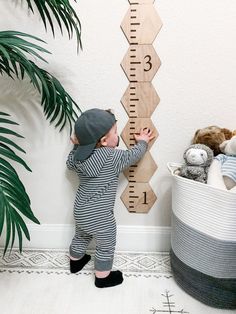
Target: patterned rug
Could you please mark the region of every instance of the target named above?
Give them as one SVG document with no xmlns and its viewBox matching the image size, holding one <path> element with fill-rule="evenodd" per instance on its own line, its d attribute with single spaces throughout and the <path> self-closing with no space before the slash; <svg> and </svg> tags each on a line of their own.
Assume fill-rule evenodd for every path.
<svg viewBox="0 0 236 314">
<path fill-rule="evenodd" d="M 70 274 L 69 267 L 69 256 L 64 250 L 24 250 L 21 255 L 17 250 L 13 250 L 11 254 L 7 254 L 3 258 L 3 250 L 0 248 L 0 272 L 16 272 L 41 273 L 54 274 L 52 273 L 61 274 Z M 171 277 L 171 273 L 169 255 L 168 253 L 123 253 L 116 253 L 114 260 L 114 269 L 119 269 L 124 272 L 124 275 L 129 276 L 140 276 L 151 277 L 149 276 L 158 277 L 163 276 Z M 92 275 L 94 268 L 94 257 L 93 252 L 89 252 L 92 257 L 89 263 L 84 268 L 81 272 L 91 273 Z"/>
<path fill-rule="evenodd" d="M 116 253 L 114 261 L 114 269 L 122 269 L 124 276 L 124 281 L 122 285 L 106 289 L 99 289 L 94 286 L 93 261 L 93 252 L 91 252 L 92 259 L 81 272 L 74 274 L 69 273 L 69 258 L 67 252 L 62 250 L 24 250 L 22 254 L 14 249 L 11 254 L 7 254 L 2 259 L 3 251 L 0 248 L 0 294 L 1 298 L 0 309 L 0 314 L 126 314 L 149 314 L 166 313 L 172 314 L 176 313 L 201 314 L 233 314 L 233 311 L 224 311 L 211 308 L 199 302 L 188 295 L 177 286 L 171 273 L 169 253 Z"/>
</svg>

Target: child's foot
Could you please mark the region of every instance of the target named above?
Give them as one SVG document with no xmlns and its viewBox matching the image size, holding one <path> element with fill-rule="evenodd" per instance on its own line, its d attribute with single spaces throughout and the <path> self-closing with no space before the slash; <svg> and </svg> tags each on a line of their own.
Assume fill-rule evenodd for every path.
<svg viewBox="0 0 236 314">
<path fill-rule="evenodd" d="M 95 275 L 95 286 L 99 288 L 103 288 L 115 286 L 121 284 L 123 281 L 123 276 L 121 271 L 117 270 L 118 271 L 111 271 L 109 275 L 107 277 L 103 278 L 97 278 Z"/>
<path fill-rule="evenodd" d="M 74 260 L 70 259 L 70 272 L 72 273 L 76 273 L 83 269 L 84 266 L 90 261 L 91 257 L 90 255 L 85 254 L 82 258 L 78 260 Z"/>
</svg>

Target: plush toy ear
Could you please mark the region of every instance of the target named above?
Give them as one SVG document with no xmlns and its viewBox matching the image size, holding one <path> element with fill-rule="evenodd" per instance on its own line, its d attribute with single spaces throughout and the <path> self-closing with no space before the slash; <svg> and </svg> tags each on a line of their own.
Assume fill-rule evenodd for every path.
<svg viewBox="0 0 236 314">
<path fill-rule="evenodd" d="M 230 129 L 222 128 L 221 131 L 222 132 L 224 133 L 226 141 L 227 140 L 228 140 L 233 136 L 232 131 L 228 130 Z"/>
<path fill-rule="evenodd" d="M 197 141 L 198 134 L 200 131 L 200 129 L 198 129 L 195 133 L 193 138 L 191 142 L 192 144 L 196 144 L 196 139 Z"/>
<path fill-rule="evenodd" d="M 232 131 L 232 136 L 235 136 L 236 134 L 236 129 Z"/>
</svg>

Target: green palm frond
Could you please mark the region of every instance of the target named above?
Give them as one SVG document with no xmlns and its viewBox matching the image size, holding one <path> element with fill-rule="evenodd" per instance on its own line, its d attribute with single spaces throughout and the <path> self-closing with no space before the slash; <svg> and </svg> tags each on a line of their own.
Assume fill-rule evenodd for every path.
<svg viewBox="0 0 236 314">
<path fill-rule="evenodd" d="M 72 132 L 72 124 L 77 118 L 77 112 L 81 111 L 78 106 L 55 77 L 45 70 L 37 66 L 29 57 L 47 62 L 40 54 L 50 52 L 40 46 L 44 41 L 34 36 L 15 31 L 0 31 L 0 74 L 6 74 L 13 79 L 16 77 L 22 80 L 27 75 L 34 86 L 41 94 L 41 102 L 46 118 L 51 122 L 55 122 L 55 127 L 60 127 L 61 131 L 68 122 L 70 126 L 70 132 Z M 32 212 L 31 207 L 30 200 L 24 187 L 17 173 L 11 164 L 12 162 L 16 162 L 20 164 L 29 171 L 31 171 L 27 164 L 15 151 L 25 153 L 25 151 L 10 138 L 19 137 L 23 137 L 10 129 L 8 125 L 17 125 L 17 123 L 11 120 L 7 113 L 0 112 L 0 238 L 3 231 L 6 232 L 4 255 L 9 247 L 12 248 L 15 241 L 16 235 L 18 235 L 20 252 L 22 249 L 22 244 L 23 234 L 30 241 L 30 236 L 26 225 L 23 219 L 25 217 L 38 224 L 39 222 Z M 58 24 L 62 34 L 64 26 L 71 39 L 75 32 L 77 40 L 77 49 L 82 48 L 81 39 L 81 25 L 78 17 L 68 0 L 26 0 L 30 11 L 34 13 L 34 9 L 38 10 L 46 30 L 49 25 L 55 37 L 55 29 L 53 23 Z M 35 40 L 36 44 L 33 43 L 27 39 Z"/>
<path fill-rule="evenodd" d="M 36 6 L 44 24 L 46 31 L 47 29 L 47 21 L 51 28 L 53 34 L 55 37 L 55 32 L 53 23 L 52 16 L 54 16 L 60 28 L 62 35 L 63 33 L 62 23 L 66 28 L 69 38 L 72 38 L 74 31 L 78 42 L 77 48 L 82 48 L 81 39 L 81 24 L 79 19 L 75 11 L 70 4 L 68 0 L 26 0 L 28 4 L 29 9 L 34 13 L 34 9 L 32 3 L 33 1 Z"/>
<path fill-rule="evenodd" d="M 79 111 L 81 111 L 76 103 L 65 90 L 61 84 L 56 78 L 46 71 L 37 66 L 34 62 L 28 59 L 25 53 L 45 61 L 38 53 L 39 52 L 49 53 L 47 50 L 22 38 L 23 37 L 28 37 L 38 41 L 43 42 L 41 39 L 24 33 L 12 31 L 4 31 L 0 33 L 0 72 L 1 74 L 5 73 L 12 78 L 15 74 L 18 78 L 23 79 L 25 74 L 27 74 L 33 84 L 42 95 L 41 102 L 47 119 L 51 122 L 53 122 L 57 119 L 56 127 L 60 126 L 61 131 L 67 122 L 70 124 L 70 131 L 72 131 L 71 122 L 77 120 L 77 114 L 74 107 Z"/>
<path fill-rule="evenodd" d="M 15 170 L 8 161 L 8 159 L 14 160 L 24 166 L 29 171 L 31 171 L 23 159 L 16 154 L 12 148 L 25 153 L 24 150 L 17 145 L 5 135 L 15 136 L 22 138 L 22 136 L 6 127 L 2 126 L 6 124 L 17 125 L 17 123 L 9 119 L 9 115 L 0 111 L 0 237 L 2 233 L 5 224 L 6 235 L 4 255 L 10 245 L 12 249 L 15 239 L 16 232 L 19 240 L 19 248 L 22 252 L 22 235 L 24 234 L 29 241 L 30 239 L 28 229 L 22 217 L 22 215 L 28 218 L 39 225 L 38 219 L 34 215 L 31 209 L 30 200 L 22 183 Z"/>
</svg>

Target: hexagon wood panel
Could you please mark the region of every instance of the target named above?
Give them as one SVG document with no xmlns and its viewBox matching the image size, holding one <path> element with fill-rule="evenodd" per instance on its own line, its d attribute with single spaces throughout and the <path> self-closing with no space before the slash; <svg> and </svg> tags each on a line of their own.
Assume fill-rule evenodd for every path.
<svg viewBox="0 0 236 314">
<path fill-rule="evenodd" d="M 152 43 L 160 30 L 162 26 L 162 22 L 153 5 L 151 4 L 144 5 L 142 6 L 134 4 L 135 5 L 131 5 L 122 22 L 121 27 L 127 39 L 130 44 L 148 44 Z"/>
<path fill-rule="evenodd" d="M 157 168 L 157 166 L 150 153 L 151 152 L 146 152 L 144 156 L 136 165 L 132 165 L 131 167 L 124 171 L 124 174 L 129 181 L 142 182 L 148 182 L 151 178 L 155 172 Z"/>
<path fill-rule="evenodd" d="M 154 111 L 160 100 L 160 99 L 158 95 L 151 82 L 143 82 L 139 83 L 130 83 L 126 91 L 121 100 L 121 102 L 127 113 L 130 118 L 146 117 L 150 117 Z"/>
<path fill-rule="evenodd" d="M 152 130 L 153 130 L 153 134 L 155 137 L 148 145 L 148 149 L 150 149 L 154 143 L 158 136 L 158 133 L 151 119 L 149 118 L 130 118 L 127 123 L 121 134 L 121 136 L 127 147 L 133 146 L 135 144 L 134 133 L 139 133 L 141 128 L 147 127 L 148 128 Z"/>
<path fill-rule="evenodd" d="M 142 213 L 147 213 L 153 205 L 155 202 L 157 198 L 151 187 L 148 183 L 141 183 L 131 182 L 131 180 L 122 195 L 121 198 L 126 207 L 128 208 L 129 212 Z"/>
<path fill-rule="evenodd" d="M 129 81 L 132 82 L 153 81 L 152 80 L 161 64 L 161 62 L 157 54 L 152 45 L 134 45 L 129 48 L 121 63 L 121 65 Z"/>
</svg>

